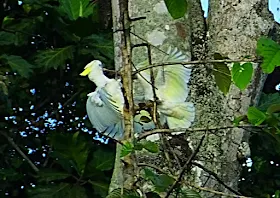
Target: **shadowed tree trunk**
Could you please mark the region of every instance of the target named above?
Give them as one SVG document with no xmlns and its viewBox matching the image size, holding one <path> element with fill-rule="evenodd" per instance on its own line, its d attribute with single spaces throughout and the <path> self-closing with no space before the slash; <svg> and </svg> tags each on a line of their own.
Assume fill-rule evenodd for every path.
<svg viewBox="0 0 280 198">
<path fill-rule="evenodd" d="M 239 60 L 249 55 L 252 59 L 256 57 L 255 49 L 258 38 L 263 35 L 268 36 L 270 30 L 276 25 L 268 8 L 268 0 L 209 0 L 209 17 L 205 20 L 199 0 L 189 0 L 189 9 L 183 18 L 173 20 L 168 11 L 163 0 L 130 0 L 129 5 L 129 18 L 145 17 L 147 18 L 132 22 L 130 31 L 132 45 L 148 42 L 155 47 L 151 47 L 152 63 L 161 63 L 164 55 L 160 50 L 166 51 L 168 47 L 177 48 L 186 54 L 189 60 L 213 60 L 216 52 L 226 59 Z M 187 171 L 185 178 L 188 178 L 198 186 L 204 186 L 211 189 L 231 194 L 238 190 L 238 183 L 240 168 L 237 158 L 238 149 L 242 142 L 248 142 L 249 132 L 239 128 L 213 130 L 209 132 L 203 131 L 181 134 L 168 140 L 163 135 L 158 143 L 162 146 L 161 153 L 153 154 L 142 152 L 137 153 L 139 163 L 152 164 L 163 169 L 169 169 L 176 176 L 190 156 L 191 150 L 195 150 L 202 137 L 206 135 L 200 149 L 193 161 L 191 170 Z M 214 66 L 208 63 L 193 65 L 191 81 L 189 85 L 191 90 L 188 99 L 196 105 L 196 118 L 192 128 L 232 126 L 233 117 L 245 114 L 249 106 L 257 103 L 265 78 L 257 63 L 253 63 L 254 69 L 254 76 L 252 82 L 245 91 L 241 91 L 233 85 L 226 96 L 217 88 L 211 68 Z M 147 47 L 137 47 L 132 50 L 132 61 L 135 65 L 140 62 L 148 59 Z M 122 60 L 122 56 L 120 52 L 120 37 L 114 34 L 116 54 L 115 62 L 118 68 Z M 113 7 L 114 27 L 119 28 L 117 21 L 121 19 L 116 10 L 117 1 L 112 0 Z M 122 186 L 116 173 L 117 172 L 121 175 L 119 168 L 114 174 L 114 186 Z M 229 188 L 213 177 L 214 172 Z M 205 194 L 204 197 L 218 197 L 221 195 L 211 194 Z M 147 192 L 150 186 L 146 184 L 142 191 Z"/>
</svg>

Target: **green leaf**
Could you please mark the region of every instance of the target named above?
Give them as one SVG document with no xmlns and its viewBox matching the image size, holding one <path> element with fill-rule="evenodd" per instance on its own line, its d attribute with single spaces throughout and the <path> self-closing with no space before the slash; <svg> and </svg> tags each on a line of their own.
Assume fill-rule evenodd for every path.
<svg viewBox="0 0 280 198">
<path fill-rule="evenodd" d="M 267 109 L 268 109 L 270 105 L 275 104 L 279 104 L 280 102 L 280 100 L 279 93 L 269 94 L 262 93 L 261 96 L 259 103 L 258 109 L 260 109 L 262 111 L 267 111 Z"/>
<path fill-rule="evenodd" d="M 75 20 L 79 18 L 80 17 L 87 17 L 93 13 L 93 8 L 94 4 L 90 3 L 90 0 L 59 0 L 60 4 L 60 9 L 67 14 L 68 18 L 71 20 Z"/>
<path fill-rule="evenodd" d="M 234 126 L 239 126 L 240 122 L 244 120 L 246 117 L 247 116 L 243 115 L 241 116 L 235 117 L 233 121 Z"/>
<path fill-rule="evenodd" d="M 67 46 L 63 48 L 51 49 L 43 51 L 41 51 L 36 55 L 35 60 L 36 64 L 38 64 L 38 67 L 44 67 L 47 69 L 52 68 L 56 69 L 59 67 L 63 67 L 63 69 L 65 65 L 65 61 L 68 59 L 72 59 L 73 58 L 74 46 Z"/>
<path fill-rule="evenodd" d="M 131 153 L 134 149 L 133 144 L 132 144 L 129 142 L 125 142 L 122 148 L 121 153 L 121 157 L 124 157 Z"/>
<path fill-rule="evenodd" d="M 115 157 L 113 152 L 106 152 L 103 150 L 99 149 L 93 153 L 93 160 L 92 162 L 95 168 L 102 171 L 107 170 L 111 170 L 113 168 L 114 162 Z"/>
<path fill-rule="evenodd" d="M 266 116 L 263 112 L 259 110 L 255 107 L 249 107 L 247 115 L 249 122 L 254 125 L 257 126 L 261 124 L 266 120 Z"/>
<path fill-rule="evenodd" d="M 166 6 L 169 12 L 173 19 L 177 19 L 183 17 L 187 11 L 188 7 L 187 1 L 185 0 L 164 0 Z"/>
<path fill-rule="evenodd" d="M 231 83 L 231 78 L 230 71 L 226 64 L 224 63 L 213 63 L 214 67 L 213 72 L 215 79 L 215 81 L 219 89 L 225 94 L 227 94 L 229 90 Z M 214 56 L 215 60 L 219 59 L 223 59 L 223 57 L 219 54 L 214 54 Z"/>
<path fill-rule="evenodd" d="M 110 194 L 105 197 L 107 198 L 140 198 L 140 196 L 137 191 L 133 190 L 125 189 L 126 188 L 122 189 L 118 188 L 119 189 L 115 189 L 111 192 L 110 193 Z"/>
<path fill-rule="evenodd" d="M 147 141 L 147 139 L 145 142 L 145 140 L 141 143 L 143 147 L 144 148 L 148 151 L 152 153 L 158 153 L 159 151 L 159 149 L 158 144 L 155 143 L 151 141 Z"/>
<path fill-rule="evenodd" d="M 261 65 L 262 68 L 264 73 L 268 73 L 268 74 L 273 72 L 276 66 L 280 66 L 280 45 L 273 41 L 273 40 L 263 37 L 262 37 L 258 40 L 257 45 L 257 53 L 258 55 L 263 57 L 263 62 Z"/>
<path fill-rule="evenodd" d="M 144 177 L 147 180 L 151 180 L 152 182 L 155 186 L 155 190 L 158 192 L 162 192 L 166 191 L 166 187 L 167 189 L 172 183 L 173 185 L 174 179 L 169 176 L 165 174 L 161 174 L 159 175 L 150 170 L 151 169 L 145 168 L 144 171 L 145 174 Z"/>
<path fill-rule="evenodd" d="M 280 103 L 276 104 L 273 104 L 268 107 L 267 112 L 267 113 L 272 114 L 273 113 L 280 112 Z"/>
<path fill-rule="evenodd" d="M 251 80 L 253 72 L 253 68 L 252 63 L 247 62 L 249 63 L 245 63 L 241 65 L 239 64 L 241 63 L 234 63 L 233 67 L 231 73 L 232 71 L 232 79 L 236 86 L 242 90 L 243 90 L 247 87 Z"/>
<path fill-rule="evenodd" d="M 16 36 L 15 35 L 15 34 L 7 32 L 5 32 L 1 31 L 0 34 L 0 45 L 10 45 L 14 44 Z"/>
<path fill-rule="evenodd" d="M 71 198 L 87 198 L 86 192 L 84 188 L 80 186 L 76 185 L 72 185 L 67 183 L 60 183 L 58 184 L 46 186 L 37 186 L 28 190 L 28 197 L 33 198 L 60 198 L 64 197 Z"/>
<path fill-rule="evenodd" d="M 89 180 L 88 182 L 91 184 L 92 184 L 93 187 L 95 192 L 96 192 L 103 197 L 104 197 L 108 194 L 109 184 L 110 183 L 107 183 L 99 181 L 93 181 Z"/>
<path fill-rule="evenodd" d="M 38 174 L 38 181 L 41 182 L 48 182 L 52 181 L 65 179 L 71 176 L 72 175 L 66 172 L 62 172 L 51 169 L 41 169 L 39 173 Z"/>
<path fill-rule="evenodd" d="M 24 59 L 20 56 L 11 55 L 7 55 L 3 54 L 5 55 L 0 56 L 0 60 L 3 59 L 5 63 L 11 67 L 13 71 L 18 73 L 21 76 L 25 78 L 28 78 L 32 72 L 32 68 L 34 68 L 34 66 L 33 65 L 29 63 Z"/>
<path fill-rule="evenodd" d="M 201 198 L 200 194 L 197 192 L 191 189 L 183 189 L 185 190 L 180 190 L 180 194 L 182 195 L 182 198 Z"/>
</svg>

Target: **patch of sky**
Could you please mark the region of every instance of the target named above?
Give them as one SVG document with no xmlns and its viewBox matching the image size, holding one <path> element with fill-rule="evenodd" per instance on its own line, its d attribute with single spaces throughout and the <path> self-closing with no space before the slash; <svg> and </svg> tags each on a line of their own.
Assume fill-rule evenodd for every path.
<svg viewBox="0 0 280 198">
<path fill-rule="evenodd" d="M 280 1 L 278 0 L 269 0 L 268 3 L 269 10 L 273 13 L 274 17 L 274 20 L 278 22 L 279 24 L 280 22 L 280 9 L 279 11 L 280 5 Z M 209 0 L 201 0 L 202 10 L 203 8 L 204 14 L 205 19 L 208 15 L 209 4 Z"/>
<path fill-rule="evenodd" d="M 36 92 L 35 88 L 34 87 L 33 89 L 30 89 L 30 92 L 33 96 Z"/>
</svg>

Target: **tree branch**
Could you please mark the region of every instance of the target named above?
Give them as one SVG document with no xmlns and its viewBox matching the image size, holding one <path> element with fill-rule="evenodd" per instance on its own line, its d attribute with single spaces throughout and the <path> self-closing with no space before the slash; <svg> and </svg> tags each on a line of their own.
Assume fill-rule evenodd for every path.
<svg viewBox="0 0 280 198">
<path fill-rule="evenodd" d="M 15 150 L 27 161 L 30 166 L 35 172 L 39 172 L 39 170 L 33 163 L 23 152 L 13 140 L 13 139 L 6 134 L 6 133 L 1 131 L 0 133 L 4 136 Z"/>
<path fill-rule="evenodd" d="M 241 128 L 263 128 L 263 126 L 244 125 L 242 125 L 236 126 L 230 125 L 232 126 L 218 126 L 214 127 L 200 128 L 188 128 L 168 129 L 157 129 L 149 131 L 143 132 L 142 135 L 141 133 L 137 139 L 138 141 L 148 136 L 159 133 L 167 133 L 180 132 L 184 131 L 185 132 L 192 132 L 207 131 L 220 130 L 224 129 Z"/>
<path fill-rule="evenodd" d="M 202 137 L 196 149 L 195 150 L 188 159 L 187 161 L 182 168 L 180 172 L 178 178 L 177 176 L 176 180 L 171 187 L 167 193 L 165 197 L 166 198 L 168 198 L 171 194 L 172 192 L 178 184 L 182 179 L 183 176 L 186 170 L 189 166 L 189 165 L 191 162 L 195 157 L 199 151 L 199 150 L 202 145 L 204 138 L 205 140 L 206 132 Z"/>
</svg>

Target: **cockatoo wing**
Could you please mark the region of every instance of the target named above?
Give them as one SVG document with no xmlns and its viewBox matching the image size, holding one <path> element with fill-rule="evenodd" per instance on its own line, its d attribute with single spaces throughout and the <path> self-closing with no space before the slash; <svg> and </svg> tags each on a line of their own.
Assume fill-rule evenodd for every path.
<svg viewBox="0 0 280 198">
<path fill-rule="evenodd" d="M 102 88 L 97 87 L 95 92 L 88 94 L 88 98 L 86 106 L 87 113 L 90 120 L 94 128 L 96 128 L 99 132 L 108 136 L 114 139 L 120 140 L 123 136 L 124 130 L 123 117 L 123 113 L 122 115 L 123 109 L 124 101 L 120 86 L 118 81 L 112 79 L 109 83 L 108 83 Z"/>
<path fill-rule="evenodd" d="M 185 102 L 181 103 L 165 103 L 159 106 L 159 110 L 160 118 L 161 123 L 167 123 L 167 124 L 170 129 L 181 128 L 189 128 L 194 120 L 195 118 L 195 108 L 193 103 L 189 102 Z"/>
<path fill-rule="evenodd" d="M 155 86 L 158 88 L 156 92 L 160 100 L 164 101 L 177 102 L 184 102 L 188 96 L 189 89 L 188 88 L 188 83 L 190 79 L 191 72 L 190 68 L 183 67 L 185 66 L 181 64 L 176 64 L 174 65 L 168 65 L 158 69 L 158 71 L 157 75 L 155 79 Z M 174 49 L 169 48 L 167 52 L 168 55 L 165 56 L 163 62 L 185 62 L 188 60 L 186 56 L 186 55 L 181 54 L 183 53 L 176 48 Z"/>
</svg>

